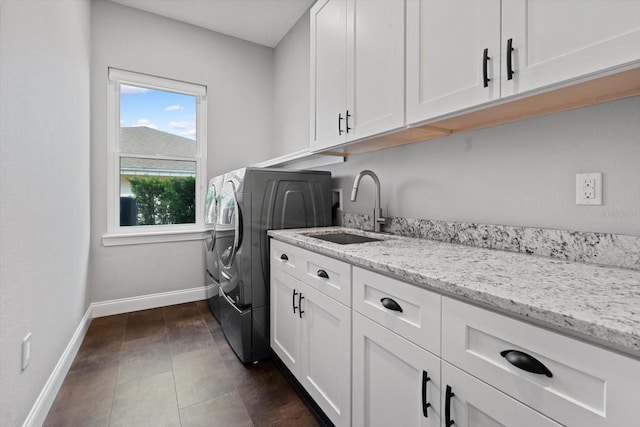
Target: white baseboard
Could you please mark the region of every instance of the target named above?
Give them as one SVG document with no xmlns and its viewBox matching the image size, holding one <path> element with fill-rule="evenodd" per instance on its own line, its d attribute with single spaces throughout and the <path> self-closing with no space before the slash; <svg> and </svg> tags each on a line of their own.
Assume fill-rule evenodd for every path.
<svg viewBox="0 0 640 427">
<path fill-rule="evenodd" d="M 130 312 L 160 307 L 189 302 L 207 299 L 214 285 L 206 286 L 182 290 L 119 299 L 94 303 L 90 304 L 93 310 L 93 317 L 100 317 Z"/>
<path fill-rule="evenodd" d="M 43 424 L 77 353 L 93 318 L 106 316 L 177 304 L 207 299 L 212 293 L 214 285 L 141 296 L 94 303 L 89 306 L 61 357 L 55 367 L 23 424 L 23 427 L 37 427 Z"/>
<path fill-rule="evenodd" d="M 67 346 L 42 390 L 23 424 L 23 427 L 42 426 L 51 407 L 78 351 L 90 324 L 92 317 L 92 307 L 89 306 Z"/>
</svg>

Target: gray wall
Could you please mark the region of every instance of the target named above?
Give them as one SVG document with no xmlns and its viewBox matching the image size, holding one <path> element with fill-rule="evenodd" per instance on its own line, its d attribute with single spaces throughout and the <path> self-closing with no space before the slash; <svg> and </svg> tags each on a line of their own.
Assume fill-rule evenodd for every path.
<svg viewBox="0 0 640 427">
<path fill-rule="evenodd" d="M 354 176 L 363 169 L 371 169 L 379 175 L 382 184 L 381 197 L 385 215 L 421 218 L 626 234 L 640 235 L 640 112 L 640 96 L 628 99 L 494 127 L 458 135 L 351 157 L 344 163 L 320 168 L 332 171 L 336 188 L 343 188 L 344 211 L 351 213 L 370 213 L 373 207 L 373 183 L 368 177 L 363 180 L 357 203 L 349 202 Z M 582 172 L 603 172 L 604 206 L 575 206 L 575 174 Z M 296 26 L 299 31 L 291 31 L 277 48 L 293 64 L 293 58 L 309 59 L 308 13 Z M 303 139 L 301 129 L 308 129 L 309 115 L 296 119 L 299 127 L 295 132 L 281 132 L 274 140 L 273 152 L 281 155 L 308 147 L 308 134 Z M 303 86 L 301 79 L 276 98 L 275 111 L 285 111 L 289 104 L 309 97 L 309 80 Z M 288 129 L 287 115 L 281 114 L 275 124 L 276 129 Z"/>
<path fill-rule="evenodd" d="M 281 41 L 275 49 L 274 62 L 274 95 L 273 99 L 274 107 L 274 114 L 273 143 L 272 157 L 276 157 L 294 152 L 308 147 L 309 141 L 310 81 L 309 42 L 310 20 L 309 11 L 307 11 Z"/>
<path fill-rule="evenodd" d="M 346 163 L 325 168 L 332 171 L 337 183 L 343 190 L 346 212 L 370 212 L 373 206 L 373 185 L 369 178 L 363 179 L 357 203 L 351 203 L 348 199 L 355 175 L 362 169 L 373 169 L 381 180 L 381 197 L 385 215 L 520 226 L 640 235 L 640 96 L 627 99 L 570 111 L 406 146 L 350 157 Z M 603 206 L 576 206 L 575 201 L 575 173 L 603 172 Z"/>
<path fill-rule="evenodd" d="M 107 228 L 107 142 L 106 138 L 107 68 L 112 67 L 206 85 L 208 89 L 208 176 L 212 176 L 269 158 L 271 154 L 272 119 L 273 49 L 268 48 L 103 0 L 94 0 L 92 9 L 91 118 L 92 148 L 91 159 L 91 211 L 92 219 L 90 291 L 89 301 L 96 302 L 191 288 L 204 285 L 204 252 L 200 241 L 109 247 L 102 246 L 101 239 Z"/>
<path fill-rule="evenodd" d="M 0 426 L 21 426 L 48 379 L 86 311 L 85 299 L 89 250 L 89 187 L 90 1 L 36 1 L 2 0 L 0 7 L 0 336 Z M 32 332 L 32 358 L 28 368 L 21 372 L 21 341 L 28 332 Z"/>
</svg>

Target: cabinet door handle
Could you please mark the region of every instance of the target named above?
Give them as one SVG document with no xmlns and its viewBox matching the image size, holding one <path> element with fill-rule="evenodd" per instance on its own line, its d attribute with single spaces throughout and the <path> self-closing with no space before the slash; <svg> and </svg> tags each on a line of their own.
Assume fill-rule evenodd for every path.
<svg viewBox="0 0 640 427">
<path fill-rule="evenodd" d="M 329 276 L 326 271 L 321 269 L 317 271 L 317 276 L 322 278 L 329 279 Z"/>
<path fill-rule="evenodd" d="M 426 419 L 428 416 L 428 408 L 432 405 L 428 402 L 427 391 L 427 384 L 430 380 L 429 376 L 427 371 L 423 371 L 422 384 L 422 401 L 423 415 Z"/>
<path fill-rule="evenodd" d="M 513 54 L 512 53 L 514 50 L 512 46 L 513 42 L 513 38 L 509 38 L 507 42 L 506 54 L 507 66 L 507 79 L 512 81 L 513 77 L 514 73 L 515 73 L 513 69 L 512 58 Z"/>
<path fill-rule="evenodd" d="M 287 255 L 283 253 L 284 254 L 281 254 L 280 258 L 281 260 L 288 261 L 289 259 Z"/>
<path fill-rule="evenodd" d="M 349 126 L 349 118 L 352 116 L 349 114 L 349 110 L 346 110 L 346 133 L 350 133 L 348 132 L 352 129 Z"/>
<path fill-rule="evenodd" d="M 488 77 L 488 69 L 487 71 L 488 64 L 488 60 L 492 59 L 488 56 L 488 48 L 485 48 L 483 52 L 483 87 L 488 87 L 488 83 L 492 80 Z"/>
<path fill-rule="evenodd" d="M 451 419 L 451 398 L 455 396 L 456 395 L 452 392 L 452 388 L 448 385 L 446 386 L 445 405 L 445 426 L 450 426 L 456 423 L 455 422 L 455 421 Z"/>
<path fill-rule="evenodd" d="M 301 292 L 299 294 L 298 306 L 299 310 L 299 317 L 302 318 L 302 314 L 306 312 L 302 310 L 301 303 L 304 298 Z"/>
<path fill-rule="evenodd" d="M 338 131 L 339 135 L 342 135 L 343 132 L 341 124 L 342 124 L 343 117 L 342 117 L 341 113 L 339 113 L 338 118 Z"/>
<path fill-rule="evenodd" d="M 295 304 L 296 300 L 296 295 L 297 297 L 298 293 L 294 288 L 293 292 L 292 301 L 293 312 L 295 315 L 297 308 Z"/>
<path fill-rule="evenodd" d="M 553 377 L 553 375 L 549 369 L 541 362 L 531 355 L 515 350 L 505 350 L 500 352 L 501 356 L 506 358 L 509 363 L 525 371 L 537 374 L 543 374 L 549 377 Z"/>
<path fill-rule="evenodd" d="M 385 297 L 380 300 L 383 306 L 387 309 L 394 311 L 403 312 L 403 310 L 399 304 L 394 300 L 390 298 L 386 297 Z"/>
</svg>

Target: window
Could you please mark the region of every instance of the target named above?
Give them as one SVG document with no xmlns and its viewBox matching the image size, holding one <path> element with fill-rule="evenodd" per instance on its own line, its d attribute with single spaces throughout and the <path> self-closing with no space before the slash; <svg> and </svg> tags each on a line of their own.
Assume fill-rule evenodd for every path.
<svg viewBox="0 0 640 427">
<path fill-rule="evenodd" d="M 203 228 L 202 216 L 206 175 L 206 88 L 199 85 L 113 69 L 109 69 L 109 141 L 110 161 L 108 234 L 102 241 L 106 244 L 138 243 L 148 241 L 183 240 L 200 238 L 197 232 Z M 152 239 L 122 239 L 122 237 L 140 236 L 157 236 Z M 173 236 L 167 239 L 158 239 L 158 235 Z"/>
</svg>

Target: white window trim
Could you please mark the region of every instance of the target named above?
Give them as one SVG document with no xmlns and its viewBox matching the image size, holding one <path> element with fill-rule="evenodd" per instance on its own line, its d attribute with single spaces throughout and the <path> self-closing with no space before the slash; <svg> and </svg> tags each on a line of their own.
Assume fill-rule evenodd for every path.
<svg viewBox="0 0 640 427">
<path fill-rule="evenodd" d="M 207 117 L 206 86 L 121 70 L 110 67 L 108 71 L 107 116 L 107 210 L 107 233 L 102 236 L 103 246 L 109 246 L 195 240 L 204 239 L 204 219 L 202 215 L 207 183 L 207 145 L 206 122 Z M 120 179 L 118 143 L 120 124 L 120 84 L 139 86 L 151 89 L 163 90 L 196 96 L 196 176 L 197 186 L 196 193 L 196 224 L 179 224 L 148 226 L 120 226 Z"/>
</svg>

